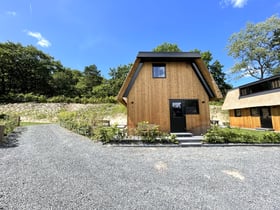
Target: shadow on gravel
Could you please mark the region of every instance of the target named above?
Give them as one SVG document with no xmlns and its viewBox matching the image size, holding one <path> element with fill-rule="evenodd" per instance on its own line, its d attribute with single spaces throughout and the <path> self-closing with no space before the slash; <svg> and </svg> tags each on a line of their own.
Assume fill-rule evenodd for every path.
<svg viewBox="0 0 280 210">
<path fill-rule="evenodd" d="M 9 135 L 5 136 L 3 141 L 0 141 L 0 149 L 2 149 L 16 147 L 18 146 L 18 139 L 23 132 L 28 128 L 25 127 L 19 127 L 17 128 L 11 133 Z"/>
</svg>

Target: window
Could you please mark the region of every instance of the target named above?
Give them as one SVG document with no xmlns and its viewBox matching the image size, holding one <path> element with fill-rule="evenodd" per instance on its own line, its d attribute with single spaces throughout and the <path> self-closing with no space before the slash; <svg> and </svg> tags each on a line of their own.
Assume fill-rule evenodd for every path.
<svg viewBox="0 0 280 210">
<path fill-rule="evenodd" d="M 280 78 L 276 79 L 271 82 L 272 88 L 272 89 L 279 88 L 280 88 L 280 79 L 278 79 Z"/>
<path fill-rule="evenodd" d="M 256 107 L 255 108 L 251 108 L 250 110 L 251 114 L 251 116 L 260 116 L 260 109 Z"/>
<path fill-rule="evenodd" d="M 280 88 L 280 79 L 278 78 L 275 79 L 267 81 L 264 81 L 264 82 L 249 86 L 250 87 L 245 87 L 240 89 L 240 96 L 244 96 L 260 92 L 267 91 L 278 88 Z"/>
<path fill-rule="evenodd" d="M 242 116 L 241 113 L 241 109 L 235 109 L 234 112 L 235 117 L 241 117 Z"/>
<path fill-rule="evenodd" d="M 152 71 L 153 78 L 166 78 L 166 65 L 164 64 L 153 64 Z"/>
<path fill-rule="evenodd" d="M 198 100 L 185 100 L 185 108 L 186 106 L 185 111 L 185 113 L 188 114 L 199 114 L 199 111 Z"/>
</svg>

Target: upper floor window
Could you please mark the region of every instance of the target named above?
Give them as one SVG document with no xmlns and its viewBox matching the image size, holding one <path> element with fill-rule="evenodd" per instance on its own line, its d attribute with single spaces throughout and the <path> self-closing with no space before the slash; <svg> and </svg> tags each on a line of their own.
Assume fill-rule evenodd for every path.
<svg viewBox="0 0 280 210">
<path fill-rule="evenodd" d="M 164 64 L 153 64 L 152 71 L 153 78 L 166 78 L 166 65 Z"/>
<path fill-rule="evenodd" d="M 271 85 L 272 85 L 272 89 L 279 88 L 280 88 L 280 79 L 278 78 L 279 79 L 272 80 Z"/>
<path fill-rule="evenodd" d="M 280 79 L 278 78 L 275 79 L 266 81 L 265 81 L 261 83 L 256 84 L 246 87 L 240 88 L 240 96 L 244 96 L 260 92 L 267 91 L 278 88 L 280 88 Z"/>
</svg>

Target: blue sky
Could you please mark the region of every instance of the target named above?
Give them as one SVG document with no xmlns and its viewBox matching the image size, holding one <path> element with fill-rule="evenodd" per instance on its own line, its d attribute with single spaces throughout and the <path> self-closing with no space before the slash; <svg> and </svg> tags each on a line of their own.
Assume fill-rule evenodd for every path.
<svg viewBox="0 0 280 210">
<path fill-rule="evenodd" d="M 227 55 L 226 45 L 231 34 L 238 32 L 249 22 L 257 23 L 265 20 L 280 11 L 280 0 L 206 0 L 202 1 L 176 0 L 90 0 L 1 0 L 0 15 L 0 42 L 12 41 L 19 42 L 24 45 L 33 45 L 57 59 L 65 66 L 82 71 L 88 65 L 95 64 L 101 72 L 102 76 L 107 77 L 110 68 L 134 62 L 138 51 L 150 51 L 157 46 L 165 42 L 177 44 L 184 51 L 198 49 L 205 51 L 209 50 L 215 59 L 219 60 L 224 66 L 223 70 L 227 73 L 234 63 L 234 59 Z M 246 79 L 236 80 L 229 75 L 228 82 L 236 86 L 243 84 L 247 81 Z"/>
</svg>

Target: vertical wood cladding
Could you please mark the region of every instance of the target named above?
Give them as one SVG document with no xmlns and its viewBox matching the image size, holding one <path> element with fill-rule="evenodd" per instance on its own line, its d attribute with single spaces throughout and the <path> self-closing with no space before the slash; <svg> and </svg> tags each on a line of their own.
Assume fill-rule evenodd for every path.
<svg viewBox="0 0 280 210">
<path fill-rule="evenodd" d="M 251 116 L 250 109 L 251 108 L 247 108 L 245 109 L 241 109 L 241 117 L 235 117 L 234 112 L 234 110 L 230 110 L 229 112 L 230 120 L 230 125 L 234 127 L 247 128 L 251 128 L 253 129 L 262 127 L 261 124 L 260 116 Z M 272 107 L 271 108 L 271 116 L 273 128 L 276 131 L 280 131 L 280 106 L 274 106 Z"/>
<path fill-rule="evenodd" d="M 135 128 L 138 122 L 145 121 L 160 125 L 160 129 L 163 131 L 170 132 L 170 118 L 169 99 L 198 99 L 199 103 L 199 114 L 193 115 L 187 115 L 186 118 L 187 130 L 199 134 L 204 133 L 209 126 L 210 119 L 209 114 L 209 101 L 208 96 L 201 83 L 198 79 L 190 64 L 185 62 L 166 62 L 166 78 L 152 78 L 152 68 L 153 62 L 145 62 L 128 95 L 128 128 Z"/>
</svg>

